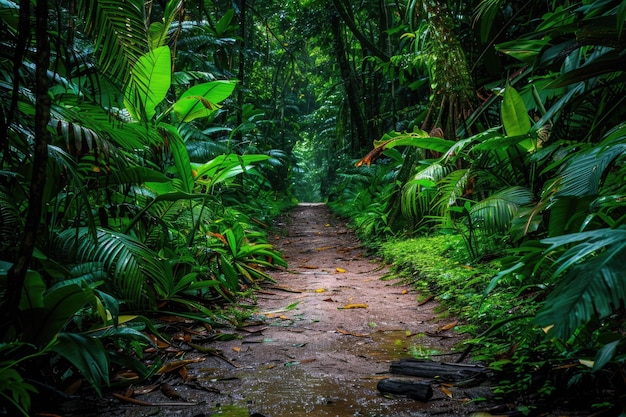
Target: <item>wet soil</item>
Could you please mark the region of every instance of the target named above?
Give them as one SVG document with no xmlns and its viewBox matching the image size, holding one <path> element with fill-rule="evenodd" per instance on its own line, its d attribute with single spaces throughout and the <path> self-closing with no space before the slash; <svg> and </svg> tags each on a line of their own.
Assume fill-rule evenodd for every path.
<svg viewBox="0 0 626 417">
<path fill-rule="evenodd" d="M 181 398 L 170 399 L 159 390 L 134 397 L 151 405 L 135 405 L 107 396 L 100 404 L 100 415 L 123 416 L 257 416 L 275 417 L 298 416 L 454 416 L 470 414 L 475 408 L 461 391 L 451 393 L 450 388 L 433 385 L 434 397 L 428 402 L 382 396 L 376 389 L 377 381 L 388 376 L 390 362 L 403 358 L 435 355 L 436 360 L 452 362 L 459 355 L 452 349 L 460 340 L 448 326 L 452 319 L 438 320 L 434 301 L 419 306 L 417 293 L 397 281 L 380 279 L 389 271 L 376 260 L 367 257 L 364 249 L 342 220 L 332 215 L 326 206 L 319 204 L 301 204 L 292 211 L 272 243 L 282 251 L 289 264 L 288 269 L 270 272 L 276 283 L 265 286 L 255 297 L 255 311 L 247 327 L 223 331 L 237 335 L 234 340 L 213 342 L 209 345 L 219 350 L 219 356 L 190 351 L 185 357 L 200 360 L 185 367 L 188 384 L 176 373 L 163 378 Z M 64 415 L 89 415 L 70 411 Z"/>
</svg>

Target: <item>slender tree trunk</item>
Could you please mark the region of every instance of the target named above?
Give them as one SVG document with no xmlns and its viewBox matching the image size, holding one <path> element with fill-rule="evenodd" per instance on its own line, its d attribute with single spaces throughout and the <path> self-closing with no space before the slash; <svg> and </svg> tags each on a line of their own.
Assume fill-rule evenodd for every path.
<svg viewBox="0 0 626 417">
<path fill-rule="evenodd" d="M 355 155 L 359 153 L 363 144 L 368 143 L 368 138 L 365 120 L 361 106 L 361 96 L 359 87 L 356 83 L 357 79 L 351 68 L 348 58 L 341 28 L 341 20 L 336 12 L 332 8 L 329 12 L 331 21 L 330 24 L 334 40 L 336 57 L 340 70 L 347 98 L 350 114 L 350 119 L 353 131 L 352 136 L 352 150 Z"/>
<path fill-rule="evenodd" d="M 237 94 L 237 110 L 236 121 L 238 127 L 243 123 L 243 108 L 245 100 L 244 93 L 246 81 L 246 48 L 248 47 L 247 43 L 247 27 L 246 18 L 247 0 L 238 0 L 240 24 L 239 31 L 241 42 L 240 41 L 239 59 L 238 72 L 239 86 Z M 242 138 L 241 131 L 238 129 L 236 136 L 237 142 L 241 142 Z"/>
<path fill-rule="evenodd" d="M 47 73 L 50 62 L 50 47 L 48 37 L 48 0 L 37 0 L 35 9 L 36 23 L 35 31 L 36 51 L 35 63 L 36 67 L 35 93 L 36 97 L 35 124 L 35 138 L 28 210 L 26 220 L 24 233 L 16 261 L 13 266 L 8 272 L 6 299 L 2 316 L 2 330 L 5 331 L 15 320 L 19 306 L 23 286 L 35 246 L 42 213 L 43 194 L 46 180 L 46 170 L 49 138 L 48 129 L 51 102 L 48 93 L 49 82 Z M 28 7 L 28 1 L 21 1 L 21 7 Z"/>
</svg>

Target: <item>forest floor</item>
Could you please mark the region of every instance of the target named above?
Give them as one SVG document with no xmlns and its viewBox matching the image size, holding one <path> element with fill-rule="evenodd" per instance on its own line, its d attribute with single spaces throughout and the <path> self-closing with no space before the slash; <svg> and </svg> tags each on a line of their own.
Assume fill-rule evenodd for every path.
<svg viewBox="0 0 626 417">
<path fill-rule="evenodd" d="M 186 364 L 184 375 L 179 372 L 164 373 L 158 382 L 160 389 L 151 390 L 144 386 L 135 388 L 133 398 L 142 404 L 134 404 L 109 394 L 98 402 L 98 410 L 89 412 L 83 405 L 65 408 L 64 416 L 108 415 L 113 416 L 254 416 L 259 417 L 314 416 L 449 416 L 470 415 L 480 409 L 481 403 L 470 402 L 464 390 L 441 384 L 433 384 L 434 396 L 426 402 L 400 397 L 383 396 L 376 388 L 379 380 L 388 377 L 390 364 L 399 359 L 423 355 L 444 362 L 454 362 L 460 351 L 453 348 L 462 340 L 451 328 L 452 319 L 439 320 L 435 301 L 419 305 L 416 291 L 394 280 L 381 279 L 389 270 L 377 260 L 368 258 L 354 235 L 342 220 L 333 215 L 324 204 L 300 204 L 277 228 L 273 243 L 284 255 L 289 264 L 288 269 L 270 272 L 276 283 L 267 285 L 255 295 L 255 311 L 246 326 L 222 331 L 237 336 L 231 340 L 210 342 L 207 346 L 218 350 L 213 355 L 190 349 L 183 358 L 198 361 Z M 173 363 L 183 356 L 167 358 Z"/>
</svg>

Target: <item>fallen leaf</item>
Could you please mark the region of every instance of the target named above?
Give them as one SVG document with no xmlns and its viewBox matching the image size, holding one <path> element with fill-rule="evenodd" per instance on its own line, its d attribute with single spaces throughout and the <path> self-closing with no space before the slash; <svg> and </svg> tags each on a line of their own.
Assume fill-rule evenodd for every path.
<svg viewBox="0 0 626 417">
<path fill-rule="evenodd" d="M 458 321 L 455 320 L 454 322 L 438 327 L 437 332 L 440 332 L 449 330 L 453 328 L 457 325 Z"/>
<path fill-rule="evenodd" d="M 369 337 L 369 335 L 367 334 L 362 334 L 350 332 L 346 330 L 341 328 L 337 328 L 336 331 L 341 334 L 354 336 L 357 337 Z"/>
<path fill-rule="evenodd" d="M 182 398 L 180 394 L 173 388 L 168 384 L 163 383 L 162 385 L 161 383 L 161 392 L 168 398 L 172 400 L 179 400 Z"/>
<path fill-rule="evenodd" d="M 345 273 L 346 271 L 345 269 L 337 267 L 335 270 L 337 271 L 335 272 L 341 273 Z"/>
<path fill-rule="evenodd" d="M 402 290 L 402 293 L 403 295 L 408 293 L 408 290 L 404 289 L 406 290 Z"/>
<path fill-rule="evenodd" d="M 241 348 L 236 346 L 232 348 L 232 350 L 238 353 L 241 351 Z"/>
<path fill-rule="evenodd" d="M 369 307 L 368 304 L 362 304 L 357 303 L 353 304 L 348 304 L 344 306 L 339 308 L 340 309 L 352 309 L 367 308 Z"/>
<path fill-rule="evenodd" d="M 321 293 L 326 292 L 326 289 L 322 288 L 319 288 L 314 291 L 317 293 Z"/>
<path fill-rule="evenodd" d="M 316 251 L 323 251 L 336 248 L 336 246 L 326 246 L 324 247 L 316 248 Z"/>
<path fill-rule="evenodd" d="M 454 397 L 453 396 L 452 392 L 446 387 L 445 386 L 441 386 L 441 390 L 450 398 Z"/>
<path fill-rule="evenodd" d="M 331 298 L 325 298 L 327 299 L 323 299 L 322 301 L 329 302 L 333 302 L 335 301 Z"/>
<path fill-rule="evenodd" d="M 142 395 L 150 393 L 158 389 L 159 388 L 159 384 L 152 384 L 154 385 L 150 385 L 141 387 L 132 388 L 131 393 L 126 395 L 127 397 L 135 395 Z"/>
<path fill-rule="evenodd" d="M 205 360 L 205 357 L 200 357 L 200 358 L 181 360 L 172 361 L 165 364 L 158 370 L 157 370 L 156 374 L 163 374 L 171 372 L 188 364 L 193 363 L 201 362 Z"/>
</svg>

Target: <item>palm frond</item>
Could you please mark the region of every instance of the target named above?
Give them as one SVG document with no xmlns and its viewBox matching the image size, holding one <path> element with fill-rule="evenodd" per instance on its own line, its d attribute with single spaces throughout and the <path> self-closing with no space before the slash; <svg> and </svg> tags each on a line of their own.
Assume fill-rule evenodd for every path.
<svg viewBox="0 0 626 417">
<path fill-rule="evenodd" d="M 559 266 L 553 274 L 553 278 L 558 278 L 566 271 L 565 275 L 546 300 L 545 305 L 536 318 L 536 322 L 543 327 L 551 327 L 548 334 L 565 339 L 569 338 L 577 328 L 595 317 L 602 318 L 609 316 L 613 311 L 626 303 L 626 280 L 623 272 L 626 268 L 626 227 L 615 229 L 601 229 L 546 239 L 542 242 L 551 246 L 544 251 L 544 255 L 574 244 L 553 262 Z"/>
<path fill-rule="evenodd" d="M 128 76 L 130 68 L 148 48 L 148 35 L 145 21 L 144 0 L 125 0 L 121 2 L 117 0 L 79 0 L 78 9 L 81 15 L 85 20 L 85 32 L 94 39 L 97 61 L 103 72 L 108 72 L 114 76 L 124 79 Z"/>
<path fill-rule="evenodd" d="M 97 229 L 97 235 L 95 239 L 90 235 L 87 228 L 65 229 L 56 238 L 53 243 L 53 252 L 59 261 L 63 260 L 70 264 L 93 262 L 99 265 L 108 277 L 106 285 L 111 290 L 111 294 L 127 303 L 130 309 L 154 308 L 158 295 L 167 293 L 171 283 L 167 281 L 170 277 L 156 253 L 130 236 L 102 229 Z"/>
<path fill-rule="evenodd" d="M 461 199 L 465 192 L 466 186 L 471 175 L 471 170 L 467 169 L 458 169 L 446 175 L 438 184 L 438 193 L 432 209 L 437 210 L 438 214 L 444 223 L 450 218 L 449 208 L 456 205 L 459 199 Z"/>
<path fill-rule="evenodd" d="M 560 182 L 555 196 L 571 196 L 576 197 L 593 196 L 598 195 L 604 177 L 607 169 L 615 159 L 626 153 L 626 128 L 625 131 L 622 137 L 608 143 L 605 141 L 587 152 L 577 154 L 565 165 L 560 175 Z"/>
<path fill-rule="evenodd" d="M 519 208 L 531 203 L 533 199 L 533 192 L 523 187 L 515 186 L 500 191 L 475 204 L 470 210 L 470 214 L 473 220 L 488 232 L 502 232 L 508 229 L 516 215 Z"/>
<path fill-rule="evenodd" d="M 430 211 L 436 192 L 436 185 L 446 174 L 450 172 L 450 168 L 438 162 L 434 162 L 417 172 L 412 179 L 407 182 L 402 190 L 401 206 L 403 214 L 408 217 L 418 220 L 424 216 L 431 214 Z"/>
</svg>

